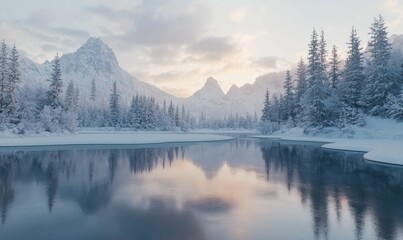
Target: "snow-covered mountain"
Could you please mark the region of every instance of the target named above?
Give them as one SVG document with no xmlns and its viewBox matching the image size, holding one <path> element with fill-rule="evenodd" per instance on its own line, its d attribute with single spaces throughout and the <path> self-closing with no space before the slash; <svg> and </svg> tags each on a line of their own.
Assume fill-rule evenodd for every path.
<svg viewBox="0 0 403 240">
<path fill-rule="evenodd" d="M 219 99 L 225 96 L 225 95 L 220 86 L 217 80 L 212 77 L 209 77 L 206 82 L 204 86 L 199 90 L 194 93 L 189 99 L 196 99 L 209 101 L 217 99 Z"/>
<path fill-rule="evenodd" d="M 62 70 L 62 77 L 66 88 L 68 82 L 73 81 L 80 91 L 82 100 L 89 98 L 91 83 L 94 78 L 96 85 L 97 102 L 104 105 L 108 100 L 110 90 L 114 81 L 116 80 L 123 102 L 129 103 L 132 96 L 137 93 L 148 96 L 153 96 L 162 101 L 163 99 L 172 100 L 177 98 L 151 85 L 137 79 L 121 68 L 112 49 L 110 48 L 98 38 L 89 38 L 86 43 L 75 52 L 66 54 L 60 57 L 60 61 Z M 22 81 L 24 85 L 33 86 L 48 86 L 47 78 L 49 79 L 53 62 L 46 62 L 42 64 L 38 64 L 25 57 L 21 57 L 21 71 Z"/>
<path fill-rule="evenodd" d="M 221 88 L 217 80 L 212 77 L 208 78 L 205 85 L 191 96 L 187 98 L 177 98 L 161 90 L 154 86 L 141 81 L 136 78 L 121 68 L 112 49 L 107 46 L 101 39 L 92 37 L 88 39 L 84 45 L 74 52 L 65 54 L 60 57 L 64 87 L 66 87 L 71 80 L 79 88 L 82 102 L 88 101 L 91 87 L 92 79 L 96 84 L 97 103 L 106 107 L 113 81 L 116 81 L 124 103 L 130 103 L 131 97 L 137 93 L 148 96 L 154 96 L 158 101 L 171 100 L 176 104 L 183 104 L 197 115 L 202 112 L 209 116 L 222 116 L 231 113 L 241 113 L 259 111 L 262 104 L 262 97 L 267 88 L 273 92 L 278 92 L 280 88 L 278 84 L 283 77 L 283 73 L 272 73 L 259 77 L 254 84 L 247 84 L 241 87 L 232 86 L 226 95 Z M 41 64 L 36 63 L 26 57 L 21 56 L 20 60 L 22 81 L 24 85 L 32 87 L 40 86 L 45 88 L 49 84 L 46 80 L 50 78 L 50 74 L 53 62 L 46 61 L 45 63 Z"/>
<path fill-rule="evenodd" d="M 188 98 L 177 98 L 165 92 L 154 86 L 139 80 L 121 68 L 116 57 L 111 48 L 110 48 L 98 38 L 89 38 L 86 43 L 75 52 L 64 55 L 60 57 L 63 79 L 66 87 L 68 82 L 71 80 L 78 86 L 81 92 L 81 99 L 85 99 L 89 98 L 90 88 L 93 78 L 96 83 L 98 103 L 106 106 L 112 84 L 116 81 L 124 102 L 129 103 L 132 96 L 139 92 L 140 95 L 153 96 L 160 102 L 164 99 L 168 101 L 172 100 L 176 104 L 183 104 L 197 115 L 202 112 L 209 116 L 221 116 L 236 112 L 243 113 L 248 112 L 252 114 L 256 112 L 259 114 L 263 104 L 263 100 L 266 89 L 270 91 L 271 95 L 282 93 L 282 83 L 285 76 L 284 72 L 269 73 L 258 77 L 253 84 L 246 84 L 240 87 L 233 85 L 225 95 L 217 80 L 212 77 L 208 78 L 204 86 Z M 21 70 L 21 76 L 24 85 L 31 86 L 47 86 L 52 64 L 52 62 L 46 62 L 42 64 L 38 64 L 23 56 L 20 57 Z M 392 35 L 390 39 L 394 53 L 400 57 L 403 52 L 403 35 Z"/>
<path fill-rule="evenodd" d="M 263 105 L 263 101 L 264 95 L 267 89 L 273 94 L 279 94 L 281 91 L 282 81 L 285 75 L 284 71 L 276 73 L 271 73 L 258 77 L 253 84 L 246 84 L 240 87 L 233 85 L 226 94 L 222 90 L 217 80 L 211 77 L 207 79 L 205 85 L 188 98 L 183 100 L 184 104 L 188 106 L 196 112 L 201 113 L 202 112 L 209 116 L 223 116 L 229 114 L 233 114 L 237 113 L 243 114 L 247 112 L 251 114 L 255 112 L 259 113 Z"/>
</svg>

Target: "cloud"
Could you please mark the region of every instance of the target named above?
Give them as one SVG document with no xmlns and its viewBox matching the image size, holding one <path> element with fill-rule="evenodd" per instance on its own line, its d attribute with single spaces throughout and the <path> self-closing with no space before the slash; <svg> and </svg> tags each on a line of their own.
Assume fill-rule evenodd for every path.
<svg viewBox="0 0 403 240">
<path fill-rule="evenodd" d="M 162 45 L 170 45 L 175 46 L 189 44 L 197 40 L 202 34 L 205 29 L 207 21 L 210 17 L 210 11 L 208 7 L 195 1 L 186 1 L 182 0 L 183 4 L 178 4 L 172 0 L 151 0 L 149 1 L 144 1 L 133 9 L 132 25 L 122 34 L 116 36 L 119 41 L 126 44 L 137 44 L 149 46 Z"/>
<path fill-rule="evenodd" d="M 242 9 L 238 9 L 238 10 L 233 11 L 230 15 L 229 17 L 230 21 L 237 23 L 239 23 L 243 22 L 244 18 L 247 16 L 247 12 L 246 11 Z"/>
<path fill-rule="evenodd" d="M 194 70 L 187 71 L 183 71 L 173 70 L 159 73 L 155 74 L 150 74 L 149 77 L 151 79 L 155 82 L 161 82 L 165 83 L 170 82 L 179 82 L 182 80 L 186 81 L 186 79 L 188 79 L 191 77 L 201 74 L 201 72 L 197 69 L 192 69 Z"/>
<path fill-rule="evenodd" d="M 61 49 L 57 46 L 52 44 L 43 44 L 42 43 L 41 48 L 44 52 L 57 52 Z"/>
<path fill-rule="evenodd" d="M 182 51 L 182 47 L 175 47 L 162 45 L 160 46 L 155 46 L 147 48 L 146 52 L 149 58 L 149 62 L 150 64 L 159 65 L 175 65 L 178 60 L 180 57 Z"/>
<path fill-rule="evenodd" d="M 390 25 L 395 27 L 400 26 L 403 19 L 403 4 L 398 0 L 385 0 L 383 6 L 383 7 L 394 15 L 393 20 L 390 22 L 389 23 Z"/>
<path fill-rule="evenodd" d="M 71 28 L 63 26 L 55 26 L 54 23 L 58 21 L 56 21 L 57 17 L 50 13 L 43 11 L 34 12 L 23 21 L 25 25 L 29 26 L 30 28 L 40 32 L 44 32 L 48 35 L 55 35 L 65 37 L 74 37 L 74 38 L 78 37 L 83 39 L 88 37 L 91 35 L 87 31 L 74 28 Z"/>
<path fill-rule="evenodd" d="M 273 56 L 270 56 L 266 57 L 261 57 L 257 59 L 252 60 L 252 64 L 257 67 L 261 68 L 270 69 L 277 69 L 278 67 L 279 61 L 284 61 L 284 59 Z"/>
<path fill-rule="evenodd" d="M 192 94 L 194 90 L 193 86 L 198 84 L 204 82 L 205 78 L 204 77 L 207 73 L 203 72 L 202 70 L 197 68 L 193 68 L 187 71 L 185 70 L 176 68 L 175 70 L 169 69 L 165 71 L 145 70 L 141 70 L 139 69 L 132 72 L 134 76 L 138 77 L 138 78 L 157 85 L 163 90 L 167 92 L 176 96 L 182 97 L 186 97 Z"/>
<path fill-rule="evenodd" d="M 223 59 L 234 55 L 239 52 L 237 45 L 228 37 L 209 37 L 201 40 L 191 45 L 187 48 L 187 52 L 193 56 L 189 60 L 200 61 L 205 61 L 210 62 L 215 61 L 219 61 Z"/>
<path fill-rule="evenodd" d="M 91 14 L 99 16 L 110 19 L 123 18 L 129 18 L 133 15 L 133 11 L 129 9 L 115 9 L 112 7 L 104 5 L 98 4 L 96 5 L 91 5 L 86 7 L 87 12 Z"/>
</svg>

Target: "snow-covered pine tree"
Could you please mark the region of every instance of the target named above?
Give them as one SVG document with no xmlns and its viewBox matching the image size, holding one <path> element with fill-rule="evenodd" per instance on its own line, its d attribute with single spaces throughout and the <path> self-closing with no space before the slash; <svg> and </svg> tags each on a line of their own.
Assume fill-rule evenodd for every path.
<svg viewBox="0 0 403 240">
<path fill-rule="evenodd" d="M 0 56 L 0 122 L 2 113 L 3 114 L 3 119 L 5 114 L 6 96 L 6 90 L 8 75 L 8 68 L 9 70 L 8 63 L 8 48 L 6 43 L 4 39 L 1 45 Z"/>
<path fill-rule="evenodd" d="M 74 107 L 74 99 L 75 89 L 73 81 L 71 80 L 68 85 L 66 91 L 64 103 L 64 108 L 65 106 L 66 111 L 72 111 Z"/>
<path fill-rule="evenodd" d="M 63 130 L 63 124 L 64 118 L 62 108 L 63 107 L 62 102 L 62 90 L 63 84 L 62 80 L 61 71 L 60 60 L 57 54 L 54 59 L 54 62 L 52 67 L 51 78 L 47 80 L 50 82 L 50 83 L 46 93 L 46 97 L 45 104 L 42 110 L 41 116 L 40 117 L 43 127 L 45 131 L 56 132 Z"/>
<path fill-rule="evenodd" d="M 264 122 L 266 121 L 270 121 L 270 98 L 268 88 L 266 91 L 264 103 L 264 106 L 262 110 L 261 121 Z"/>
<path fill-rule="evenodd" d="M 342 73 L 342 80 L 339 86 L 338 91 L 339 97 L 341 100 L 341 109 L 339 117 L 339 127 L 347 127 L 350 125 L 356 125 L 361 126 L 365 125 L 365 121 L 363 112 L 361 107 L 360 100 L 362 96 L 362 90 L 364 83 L 365 78 L 364 73 L 362 48 L 360 46 L 360 40 L 358 36 L 355 28 L 353 26 L 348 44 L 348 48 L 347 57 L 344 69 Z"/>
<path fill-rule="evenodd" d="M 323 30 L 322 28 L 319 44 L 319 55 L 320 57 L 319 72 L 322 76 L 321 77 L 326 84 L 328 79 L 327 69 L 328 65 L 327 64 L 327 43 L 325 39 L 325 35 Z"/>
<path fill-rule="evenodd" d="M 92 79 L 91 86 L 90 100 L 93 102 L 95 102 L 96 98 L 96 86 L 95 79 Z"/>
<path fill-rule="evenodd" d="M 318 36 L 314 28 L 311 38 L 311 41 L 309 45 L 308 62 L 308 88 L 301 101 L 303 112 L 303 124 L 309 127 L 317 127 L 330 126 L 333 124 L 331 111 L 334 109 L 327 109 L 327 101 L 331 95 L 331 93 L 327 78 L 326 67 L 326 43 L 324 37 L 323 30 L 322 32 L 320 41 L 318 40 Z"/>
<path fill-rule="evenodd" d="M 73 107 L 75 112 L 78 112 L 79 108 L 80 92 L 80 91 L 78 87 L 76 87 L 74 93 L 73 103 Z"/>
<path fill-rule="evenodd" d="M 168 114 L 170 121 L 170 126 L 171 124 L 170 128 L 174 127 L 175 125 L 175 108 L 172 102 L 171 100 L 168 108 Z"/>
<path fill-rule="evenodd" d="M 377 17 L 370 28 L 370 40 L 368 44 L 368 50 L 370 54 L 370 57 L 367 68 L 367 81 L 363 92 L 362 101 L 366 111 L 371 114 L 377 116 L 382 116 L 386 115 L 386 110 L 385 105 L 388 94 L 391 90 L 393 83 L 388 68 L 390 62 L 391 50 L 391 46 L 388 40 L 387 28 L 384 21 L 383 16 Z"/>
<path fill-rule="evenodd" d="M 40 108 L 39 99 L 43 98 L 45 94 L 44 89 L 38 90 L 40 89 L 26 88 L 21 88 L 20 94 L 19 105 L 19 116 L 20 120 L 18 126 L 17 126 L 20 134 L 26 133 L 27 131 L 34 132 L 40 132 L 42 124 L 40 122 L 38 118 L 40 113 Z"/>
<path fill-rule="evenodd" d="M 109 102 L 110 108 L 110 117 L 111 125 L 115 127 L 119 126 L 120 118 L 120 106 L 119 104 L 120 100 L 120 96 L 117 87 L 116 81 L 114 81 L 113 86 L 111 90 L 110 98 Z"/>
<path fill-rule="evenodd" d="M 364 73 L 362 48 L 360 46 L 360 40 L 358 36 L 355 28 L 353 28 L 350 36 L 350 40 L 348 44 L 348 49 L 346 62 L 345 67 L 343 71 L 342 78 L 342 83 L 340 89 L 340 96 L 345 105 L 351 108 L 360 108 L 360 103 L 361 93 L 365 78 Z"/>
<path fill-rule="evenodd" d="M 163 106 L 159 114 L 159 121 L 160 123 L 159 128 L 163 130 L 169 130 L 171 128 L 170 123 L 170 119 L 168 115 L 166 101 L 164 98 Z"/>
<path fill-rule="evenodd" d="M 49 105 L 51 108 L 55 109 L 62 106 L 62 104 L 61 97 L 63 84 L 61 76 L 61 70 L 60 61 L 58 55 L 56 55 L 54 59 L 54 62 L 52 68 L 51 78 L 48 80 L 50 83 L 47 93 L 47 98 L 46 105 Z"/>
<path fill-rule="evenodd" d="M 175 118 L 174 116 L 175 125 L 176 127 L 180 127 L 180 119 L 179 108 L 177 104 L 175 111 Z"/>
<path fill-rule="evenodd" d="M 139 99 L 137 94 L 135 98 L 133 95 L 131 102 L 129 113 L 129 126 L 133 128 L 139 128 L 138 110 L 138 103 Z"/>
<path fill-rule="evenodd" d="M 13 124 L 18 124 L 17 114 L 19 95 L 19 85 L 21 81 L 20 77 L 19 62 L 19 57 L 17 49 L 16 49 L 15 44 L 10 53 L 9 62 L 9 66 L 7 83 L 6 90 L 6 114 L 9 122 Z"/>
<path fill-rule="evenodd" d="M 393 95 L 389 95 L 387 101 L 387 112 L 388 116 L 394 119 L 401 121 L 403 121 L 403 87 L 402 87 L 399 95 L 395 96 Z"/>
<path fill-rule="evenodd" d="M 331 87 L 334 89 L 336 89 L 339 83 L 340 77 L 340 59 L 338 53 L 338 49 L 336 45 L 333 45 L 332 50 L 330 61 L 329 66 L 330 64 L 329 80 L 330 78 Z"/>
<path fill-rule="evenodd" d="M 258 125 L 259 125 L 259 130 L 264 134 L 269 134 L 280 129 L 281 111 L 278 99 L 276 95 L 274 95 L 273 100 L 273 102 L 270 101 L 269 96 L 269 92 L 267 89 L 265 96 L 264 106 L 262 110 L 262 113 L 260 121 Z M 232 117 L 231 114 L 228 120 L 229 123 L 235 120 L 232 120 L 231 121 Z M 232 125 L 234 124 L 230 124 L 228 125 Z"/>
<path fill-rule="evenodd" d="M 321 79 L 321 57 L 319 48 L 320 48 L 318 37 L 318 35 L 315 29 L 314 28 L 311 37 L 311 41 L 309 45 L 308 60 L 307 72 L 308 78 L 308 89 L 312 87 L 313 82 L 317 79 Z"/>
<path fill-rule="evenodd" d="M 42 124 L 43 128 L 45 131 L 54 132 L 59 132 L 61 129 L 61 117 L 62 113 L 61 111 L 61 107 L 54 108 L 54 109 L 49 105 L 45 105 L 39 117 Z"/>
<path fill-rule="evenodd" d="M 287 70 L 285 80 L 283 85 L 284 91 L 284 100 L 283 104 L 284 107 L 283 120 L 287 121 L 290 118 L 294 119 L 294 108 L 295 108 L 293 83 L 292 80 L 291 74 L 289 70 Z"/>
<path fill-rule="evenodd" d="M 151 98 L 147 99 L 146 110 L 146 114 L 147 118 L 146 121 L 147 129 L 154 130 L 156 127 L 156 121 L 157 123 L 156 114 L 156 109 L 155 98 L 153 97 L 149 97 Z"/>
<path fill-rule="evenodd" d="M 181 129 L 184 130 L 184 131 L 188 129 L 188 121 L 184 105 L 182 105 L 181 117 L 180 124 Z"/>
<path fill-rule="evenodd" d="M 140 129 L 146 129 L 147 127 L 147 109 L 146 111 L 147 105 L 147 100 L 145 96 L 140 96 L 139 99 L 138 111 L 139 121 L 139 125 Z"/>
<path fill-rule="evenodd" d="M 307 81 L 307 71 L 306 66 L 303 59 L 301 58 L 298 64 L 297 68 L 296 79 L 297 83 L 296 84 L 296 88 L 295 99 L 297 103 L 299 103 L 301 99 L 301 98 L 306 91 L 308 86 Z"/>
</svg>

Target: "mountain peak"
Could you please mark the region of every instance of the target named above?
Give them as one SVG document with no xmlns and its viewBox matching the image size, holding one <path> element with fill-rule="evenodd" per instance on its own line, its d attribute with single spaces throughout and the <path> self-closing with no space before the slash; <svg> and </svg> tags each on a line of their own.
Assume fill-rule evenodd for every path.
<svg viewBox="0 0 403 240">
<path fill-rule="evenodd" d="M 203 87 L 192 95 L 195 97 L 207 99 L 214 99 L 223 97 L 225 95 L 219 84 L 217 80 L 212 77 L 209 77 L 206 81 Z"/>
<path fill-rule="evenodd" d="M 234 84 L 230 87 L 229 91 L 234 91 L 239 89 L 239 87 L 235 84 Z"/>
<path fill-rule="evenodd" d="M 109 74 L 108 75 L 120 74 L 121 70 L 119 64 L 113 51 L 110 47 L 103 42 L 100 38 L 94 37 L 90 37 L 76 52 L 63 55 L 60 59 L 62 63 L 62 67 L 65 72 L 70 73 L 74 72 L 83 76 L 92 75 L 98 77 L 101 75 Z"/>
<path fill-rule="evenodd" d="M 77 51 L 77 52 L 88 51 L 100 52 L 109 53 L 113 53 L 112 49 L 106 44 L 98 37 L 90 37 L 85 43 L 85 44 L 80 47 Z"/>
<path fill-rule="evenodd" d="M 239 87 L 235 84 L 233 84 L 228 91 L 226 95 L 226 96 L 231 97 L 239 97 L 239 95 L 241 91 Z"/>
<path fill-rule="evenodd" d="M 214 78 L 210 76 L 209 79 L 208 77 L 205 84 L 217 84 L 218 86 L 218 81 Z"/>
</svg>

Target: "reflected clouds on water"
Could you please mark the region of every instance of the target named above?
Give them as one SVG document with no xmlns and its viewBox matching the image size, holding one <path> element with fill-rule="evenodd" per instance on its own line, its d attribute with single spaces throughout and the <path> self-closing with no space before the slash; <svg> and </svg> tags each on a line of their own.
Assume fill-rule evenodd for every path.
<svg viewBox="0 0 403 240">
<path fill-rule="evenodd" d="M 403 172 L 402 168 L 371 164 L 364 161 L 360 153 L 326 151 L 315 145 L 289 144 L 273 141 L 240 139 L 232 142 L 196 144 L 192 145 L 120 149 L 82 149 L 38 151 L 16 151 L 0 153 L 0 202 L 1 218 L 0 235 L 10 239 L 63 239 L 284 239 L 388 239 L 392 240 L 401 238 L 403 230 Z"/>
</svg>

